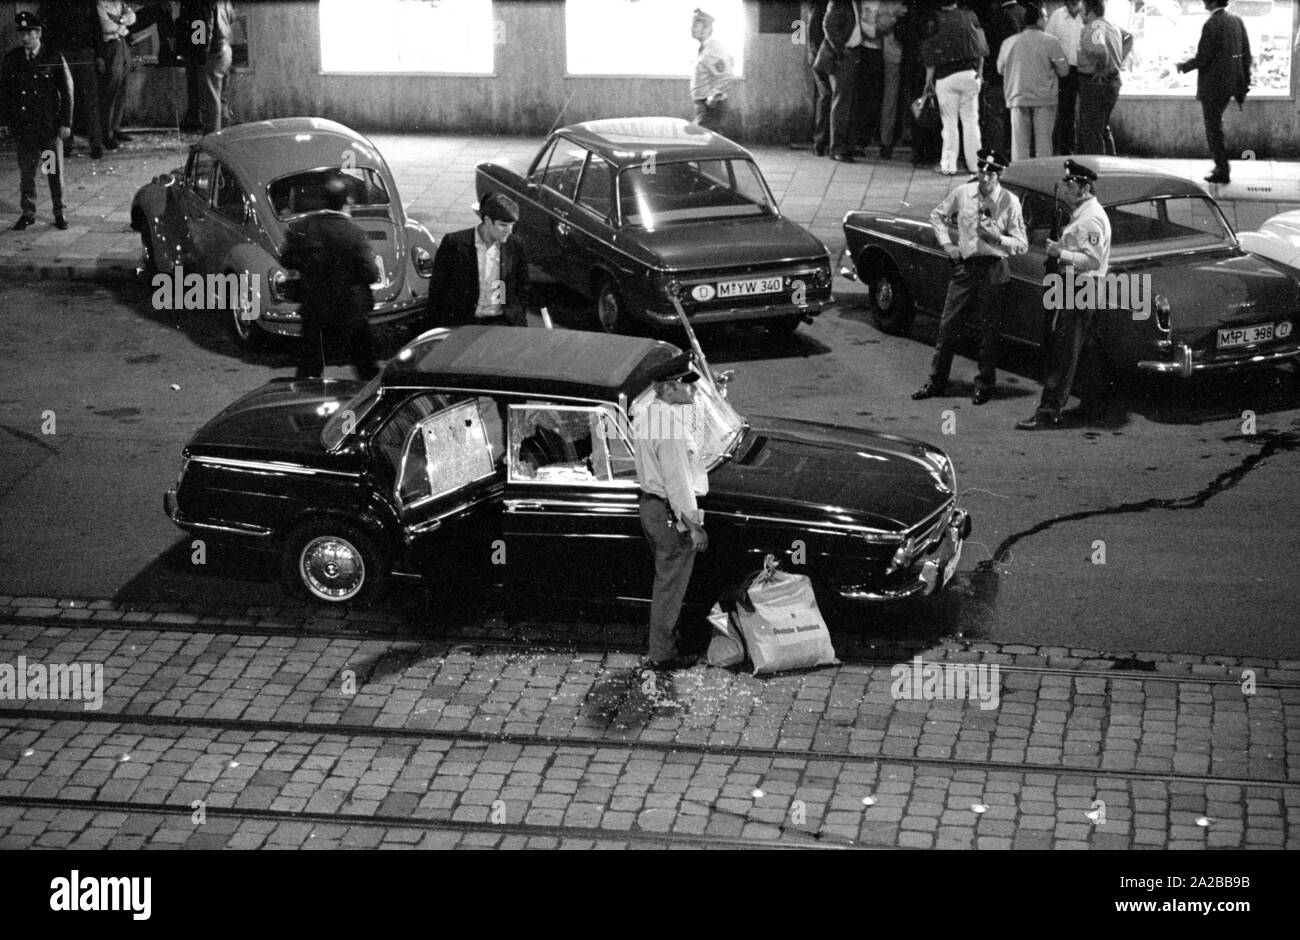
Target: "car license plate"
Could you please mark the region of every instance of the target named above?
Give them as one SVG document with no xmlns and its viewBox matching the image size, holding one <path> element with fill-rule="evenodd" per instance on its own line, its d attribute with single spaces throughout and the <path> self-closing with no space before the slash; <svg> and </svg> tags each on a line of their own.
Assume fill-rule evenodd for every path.
<svg viewBox="0 0 1300 940">
<path fill-rule="evenodd" d="M 718 283 L 718 298 L 730 298 L 780 292 L 783 287 L 783 278 L 779 276 L 751 279 L 739 281 L 723 282 Z"/>
<path fill-rule="evenodd" d="M 1254 344 L 1273 340 L 1275 333 L 1275 325 L 1271 323 L 1243 327 L 1219 329 L 1217 335 L 1217 347 L 1221 349 Z"/>
</svg>

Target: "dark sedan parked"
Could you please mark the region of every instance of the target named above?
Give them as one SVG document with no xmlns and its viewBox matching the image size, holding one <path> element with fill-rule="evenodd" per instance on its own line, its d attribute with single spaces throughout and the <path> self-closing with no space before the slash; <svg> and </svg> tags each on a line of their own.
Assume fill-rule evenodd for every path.
<svg viewBox="0 0 1300 940">
<path fill-rule="evenodd" d="M 514 235 L 524 240 L 530 261 L 561 282 L 596 300 L 596 326 L 607 332 L 624 332 L 636 319 L 652 327 L 680 329 L 672 300 L 679 300 L 694 325 L 757 320 L 776 332 L 792 332 L 831 302 L 831 262 L 823 242 L 783 216 L 749 152 L 725 138 L 683 120 L 667 117 L 601 120 L 565 127 L 554 133 L 526 169 L 508 162 L 479 164 L 475 180 L 479 198 L 496 191 L 516 199 L 522 213 Z"/>
<path fill-rule="evenodd" d="M 1203 371 L 1238 368 L 1300 356 L 1300 335 L 1293 329 L 1300 318 L 1300 283 L 1294 270 L 1244 251 L 1216 203 L 1200 186 L 1140 161 L 1118 158 L 1076 157 L 1099 174 L 1097 193 L 1113 227 L 1107 299 L 1124 296 L 1092 321 L 1103 368 L 1190 376 Z M 937 243 L 926 209 L 902 213 L 875 211 L 849 212 L 843 220 L 847 246 L 858 276 L 868 287 L 876 324 L 886 332 L 906 333 L 916 311 L 937 316 L 942 308 L 952 265 Z M 1014 163 L 1002 176 L 1002 186 L 1020 197 L 1030 251 L 1010 259 L 1012 277 L 1003 310 L 1002 331 L 1005 339 L 1027 346 L 1040 346 L 1045 334 L 1044 280 L 1045 244 L 1055 220 L 1062 228 L 1070 214 L 1063 201 L 1053 201 L 1055 184 L 1063 175 L 1061 159 L 1045 158 Z"/>
<path fill-rule="evenodd" d="M 320 602 L 348 602 L 375 588 L 392 572 L 424 575 L 436 583 L 452 582 L 468 569 L 499 578 L 512 593 L 647 601 L 652 581 L 652 561 L 641 531 L 629 429 L 653 395 L 649 370 L 679 351 L 668 343 L 590 333 L 476 327 L 432 330 L 413 341 L 370 383 L 277 379 L 243 397 L 208 423 L 185 448 L 181 476 L 165 498 L 166 512 L 183 529 L 278 552 L 289 584 Z M 811 576 L 825 600 L 889 601 L 939 591 L 953 577 L 971 521 L 956 505 L 955 469 L 942 451 L 918 442 L 867 431 L 768 418 L 749 426 L 708 379 L 698 393 L 700 445 L 710 467 L 710 491 L 703 501 L 711 542 L 693 581 L 693 600 L 706 604 L 771 552 Z"/>
</svg>

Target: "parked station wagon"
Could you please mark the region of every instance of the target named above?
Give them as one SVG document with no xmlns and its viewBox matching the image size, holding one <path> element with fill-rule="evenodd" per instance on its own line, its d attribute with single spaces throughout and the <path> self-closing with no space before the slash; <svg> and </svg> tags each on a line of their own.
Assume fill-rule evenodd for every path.
<svg viewBox="0 0 1300 940">
<path fill-rule="evenodd" d="M 653 328 L 680 329 L 672 300 L 679 300 L 693 325 L 755 321 L 778 333 L 792 332 L 831 303 L 831 262 L 823 242 L 783 216 L 750 152 L 725 138 L 681 119 L 662 117 L 598 120 L 556 130 L 526 168 L 509 161 L 480 163 L 475 177 L 478 196 L 500 191 L 518 202 L 521 214 L 514 236 L 524 240 L 529 260 L 554 278 L 595 300 L 595 327 L 608 332 L 623 332 L 636 321 Z"/>
<path fill-rule="evenodd" d="M 1187 377 L 1211 370 L 1236 369 L 1300 356 L 1300 272 L 1245 251 L 1215 201 L 1198 185 L 1140 161 L 1120 158 L 1075 157 L 1100 175 L 1095 189 L 1113 227 L 1109 279 L 1119 287 L 1122 279 L 1142 291 L 1142 309 L 1133 300 L 1094 317 L 1093 328 L 1103 360 L 1096 365 L 1121 372 L 1143 372 Z M 843 223 L 847 248 L 855 269 L 845 271 L 867 285 L 875 322 L 885 332 L 906 333 L 916 312 L 937 316 L 942 310 L 952 265 L 938 245 L 925 207 L 903 212 L 865 211 L 847 213 Z M 1000 184 L 1021 199 L 1030 250 L 1009 260 L 1012 276 L 1003 310 L 1002 334 L 1010 342 L 1036 348 L 1044 342 L 1046 319 L 1044 303 L 1045 245 L 1055 222 L 1062 228 L 1071 214 L 1063 201 L 1054 200 L 1054 187 L 1064 174 L 1061 158 L 1045 158 L 1016 162 L 1005 171 Z"/>
<path fill-rule="evenodd" d="M 277 379 L 246 395 L 211 420 L 185 447 L 180 477 L 164 499 L 167 515 L 184 530 L 278 553 L 289 586 L 322 603 L 343 603 L 372 592 L 392 573 L 423 576 L 438 584 L 485 573 L 515 594 L 647 601 L 654 575 L 651 555 L 641 530 L 630 429 L 653 396 L 650 371 L 680 351 L 668 342 L 584 332 L 468 326 L 430 331 L 413 340 L 371 382 Z M 737 413 L 710 377 L 698 384 L 699 442 L 709 468 L 710 492 L 702 499 L 711 545 L 698 561 L 690 599 L 706 605 L 771 553 L 811 576 L 825 603 L 899 600 L 941 590 L 953 576 L 971 520 L 956 504 L 955 470 L 944 452 L 919 442 L 868 431 L 793 420 L 755 419 L 752 425 Z"/>
<path fill-rule="evenodd" d="M 348 185 L 352 219 L 367 233 L 381 277 L 372 287 L 375 302 L 370 321 L 377 323 L 422 313 L 427 302 L 435 242 L 426 228 L 406 215 L 392 174 L 378 149 L 363 136 L 336 122 L 310 116 L 247 123 L 203 137 L 192 147 L 185 167 L 157 177 L 138 191 L 131 207 L 131 227 L 141 234 L 143 272 L 151 284 L 155 274 L 183 272 L 204 277 L 234 275 L 248 284 L 256 274 L 255 304 L 244 293 L 222 292 L 226 321 L 238 345 L 253 347 L 267 334 L 302 335 L 297 303 L 292 300 L 291 277 L 279 260 L 291 222 L 325 208 L 325 183 L 338 177 Z"/>
</svg>

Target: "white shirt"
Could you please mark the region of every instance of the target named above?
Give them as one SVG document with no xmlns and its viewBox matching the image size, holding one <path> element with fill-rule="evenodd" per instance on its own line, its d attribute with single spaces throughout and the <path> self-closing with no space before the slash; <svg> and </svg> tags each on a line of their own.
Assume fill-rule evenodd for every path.
<svg viewBox="0 0 1300 940">
<path fill-rule="evenodd" d="M 1056 37 L 1060 41 L 1065 53 L 1068 64 L 1072 67 L 1078 67 L 1078 54 L 1084 25 L 1081 7 L 1078 16 L 1070 16 L 1067 6 L 1062 6 L 1053 12 L 1046 23 L 1045 32 Z"/>
<path fill-rule="evenodd" d="M 1060 258 L 1063 265 L 1073 267 L 1076 278 L 1086 276 L 1100 279 L 1106 275 L 1111 241 L 1111 228 L 1108 217 L 1096 197 L 1092 196 L 1076 207 L 1061 235 L 1061 251 Z"/>
<path fill-rule="evenodd" d="M 694 432 L 695 410 L 693 405 L 677 405 L 668 403 L 656 396 L 647 406 L 647 413 L 634 422 L 634 463 L 639 487 L 644 491 L 667 499 L 675 515 L 703 524 L 703 512 L 698 506 L 697 497 L 708 494 L 708 475 L 701 459 Z"/>
<path fill-rule="evenodd" d="M 493 318 L 503 314 L 504 294 L 504 285 L 500 277 L 500 246 L 496 244 L 488 245 L 482 240 L 478 227 L 475 227 L 475 242 L 479 280 L 479 295 L 475 313 L 476 319 Z"/>
</svg>

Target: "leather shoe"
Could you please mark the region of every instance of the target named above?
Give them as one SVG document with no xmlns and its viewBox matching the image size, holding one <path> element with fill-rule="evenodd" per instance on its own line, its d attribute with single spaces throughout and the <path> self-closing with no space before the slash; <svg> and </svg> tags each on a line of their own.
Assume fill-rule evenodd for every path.
<svg viewBox="0 0 1300 940">
<path fill-rule="evenodd" d="M 34 217 L 23 215 L 14 223 L 11 230 L 20 231 L 24 230 L 35 222 Z"/>
<path fill-rule="evenodd" d="M 697 657 L 691 655 L 681 654 L 667 660 L 657 661 L 647 660 L 645 667 L 657 672 L 682 670 L 691 668 L 696 665 L 698 661 Z"/>
<path fill-rule="evenodd" d="M 1212 173 L 1204 177 L 1205 181 L 1216 184 L 1226 184 L 1230 182 L 1230 176 L 1223 174 L 1217 173 Z"/>
<path fill-rule="evenodd" d="M 846 163 L 857 163 L 856 159 L 849 153 L 831 153 L 830 158 L 835 161 Z"/>
<path fill-rule="evenodd" d="M 943 395 L 945 390 L 945 384 L 932 381 L 928 381 L 910 395 L 913 400 L 921 400 Z"/>
<path fill-rule="evenodd" d="M 1060 415 L 1040 412 L 1033 415 L 1029 418 L 1016 423 L 1015 428 L 1021 430 L 1039 430 L 1059 428 L 1064 424 Z"/>
<path fill-rule="evenodd" d="M 62 230 L 67 230 L 69 226 L 65 218 L 62 214 L 60 214 L 55 216 L 54 224 L 57 229 Z"/>
<path fill-rule="evenodd" d="M 973 395 L 972 400 L 973 405 L 979 406 L 985 404 L 991 400 L 993 396 L 993 388 L 976 388 Z"/>
<path fill-rule="evenodd" d="M 824 145 L 814 145 L 812 149 L 815 156 L 822 157 L 826 156 L 827 152 L 827 147 Z"/>
</svg>

